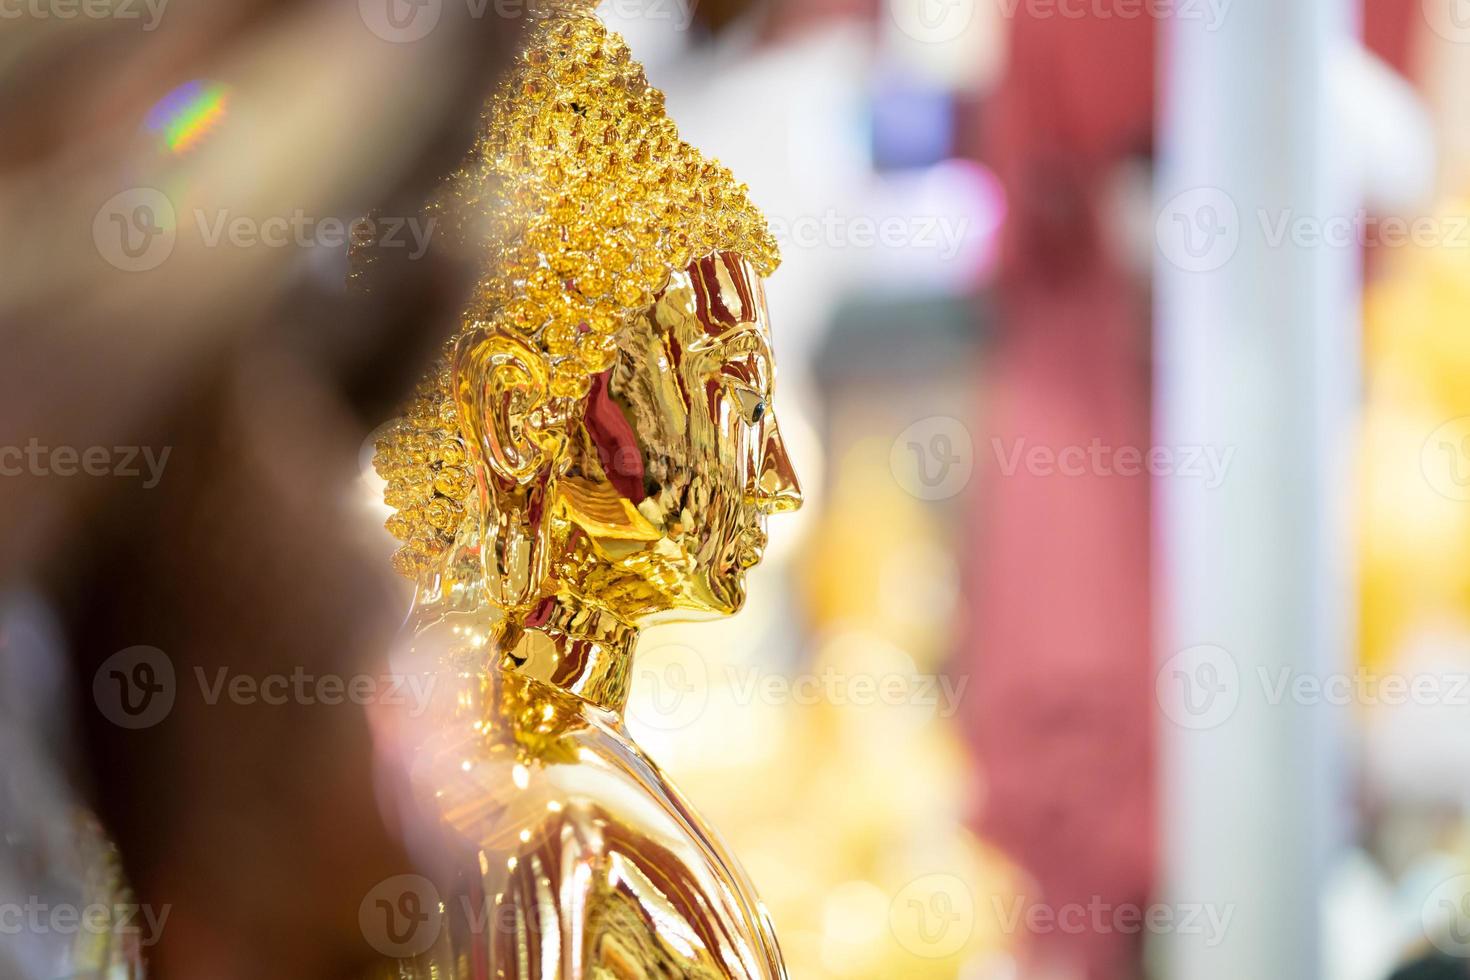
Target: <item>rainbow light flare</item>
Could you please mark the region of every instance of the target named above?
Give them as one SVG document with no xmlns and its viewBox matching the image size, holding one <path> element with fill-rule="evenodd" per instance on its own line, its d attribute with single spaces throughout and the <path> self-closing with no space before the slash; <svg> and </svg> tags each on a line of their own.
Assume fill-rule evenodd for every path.
<svg viewBox="0 0 1470 980">
<path fill-rule="evenodd" d="M 225 115 L 230 88 L 223 84 L 195 80 L 179 86 L 158 102 L 150 111 L 145 120 L 145 128 L 150 132 L 161 135 L 167 148 L 176 155 L 186 152 L 217 126 Z"/>
</svg>

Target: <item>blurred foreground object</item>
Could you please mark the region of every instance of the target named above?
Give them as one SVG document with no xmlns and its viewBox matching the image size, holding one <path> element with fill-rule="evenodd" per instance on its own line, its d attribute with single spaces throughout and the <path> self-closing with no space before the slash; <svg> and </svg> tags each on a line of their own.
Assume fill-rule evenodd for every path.
<svg viewBox="0 0 1470 980">
<path fill-rule="evenodd" d="M 397 592 L 375 546 L 346 517 L 368 421 L 387 414 L 462 309 L 472 270 L 406 222 L 469 147 L 475 116 L 522 24 L 445 4 L 434 22 L 388 24 L 370 5 L 257 0 L 174 0 L 167 4 L 91 4 L 77 17 L 37 4 L 5 23 L 0 55 L 0 264 L 0 340 L 0 574 L 6 587 L 35 589 L 58 618 L 57 645 L 80 738 L 74 758 L 55 761 L 59 797 L 94 803 L 143 905 L 169 915 L 147 957 L 150 976 L 189 978 L 353 976 L 373 956 L 356 915 L 373 882 L 410 867 L 379 804 L 392 796 L 393 773 L 376 773 L 361 707 L 295 695 L 279 702 L 240 694 L 302 676 L 314 685 L 373 678 L 393 630 Z M 378 287 L 370 303 L 349 297 L 341 287 L 349 228 L 380 245 Z M 365 229 L 351 222 L 373 210 L 382 222 Z"/>
</svg>

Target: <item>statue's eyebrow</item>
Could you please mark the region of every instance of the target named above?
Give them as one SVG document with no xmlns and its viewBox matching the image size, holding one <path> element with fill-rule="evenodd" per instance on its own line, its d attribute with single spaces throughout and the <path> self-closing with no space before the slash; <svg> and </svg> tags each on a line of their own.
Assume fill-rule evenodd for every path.
<svg viewBox="0 0 1470 980">
<path fill-rule="evenodd" d="M 759 392 L 764 397 L 770 397 L 774 388 L 773 359 L 764 335 L 752 330 L 753 339 L 747 339 L 744 333 L 731 337 L 731 347 L 735 348 L 728 351 L 722 365 L 722 370 L 725 374 L 739 378 L 750 388 Z"/>
<path fill-rule="evenodd" d="M 752 352 L 760 354 L 769 362 L 773 357 L 770 345 L 763 330 L 754 322 L 741 322 L 718 334 L 707 334 L 689 349 L 706 351 L 737 346 L 748 346 Z"/>
</svg>

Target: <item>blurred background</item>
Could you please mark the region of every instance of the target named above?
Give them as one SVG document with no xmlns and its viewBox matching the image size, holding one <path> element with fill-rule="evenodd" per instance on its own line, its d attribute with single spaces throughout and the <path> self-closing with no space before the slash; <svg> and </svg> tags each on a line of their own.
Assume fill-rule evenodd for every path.
<svg viewBox="0 0 1470 980">
<path fill-rule="evenodd" d="M 718 624 L 662 627 L 642 640 L 628 724 L 739 855 L 770 908 L 793 976 L 817 980 L 1470 977 L 1470 10 L 1461 0 L 606 0 L 601 16 L 626 37 L 688 139 L 748 181 L 785 254 L 769 289 L 787 442 L 807 497 L 800 513 L 772 520 L 772 546 L 741 616 Z M 234 927 L 295 958 L 302 976 L 329 976 L 353 943 L 356 900 L 380 874 L 393 824 L 354 819 L 374 810 L 368 735 L 357 721 L 303 712 L 289 726 L 241 713 L 189 715 L 195 728 L 134 734 L 97 719 L 94 671 L 134 643 L 187 647 L 189 636 L 166 636 L 175 605 L 210 583 L 233 596 L 190 622 L 201 634 L 243 619 L 275 621 L 292 639 L 242 632 L 217 662 L 301 663 L 357 649 L 363 662 L 389 633 L 405 599 L 394 585 L 356 580 L 393 550 L 370 465 L 371 431 L 432 344 L 400 341 L 453 318 L 454 270 L 406 275 L 391 316 L 364 326 L 337 308 L 350 221 L 382 201 L 409 199 L 449 169 L 450 119 L 471 123 L 515 20 L 451 1 L 382 6 L 34 1 L 0 9 L 0 206 L 7 232 L 3 444 L 174 446 L 180 491 L 159 466 L 161 496 L 110 503 L 118 482 L 0 479 L 7 546 L 0 745 L 6 749 L 0 919 L 15 977 L 53 977 L 55 937 L 8 928 L 45 891 L 100 888 L 56 815 L 85 801 L 116 838 L 139 893 L 177 904 L 165 972 L 178 976 L 248 976 L 251 943 L 230 939 Z M 245 214 L 308 215 L 308 231 L 284 230 L 283 247 L 197 233 L 114 239 L 188 200 Z M 237 916 L 190 914 L 187 893 L 239 893 Z M 298 555 L 250 529 L 310 539 Z M 305 641 L 359 621 L 352 643 Z M 171 554 L 131 581 L 138 554 Z M 299 584 L 235 588 L 235 576 Z M 300 887 L 306 864 L 331 884 Z"/>
</svg>

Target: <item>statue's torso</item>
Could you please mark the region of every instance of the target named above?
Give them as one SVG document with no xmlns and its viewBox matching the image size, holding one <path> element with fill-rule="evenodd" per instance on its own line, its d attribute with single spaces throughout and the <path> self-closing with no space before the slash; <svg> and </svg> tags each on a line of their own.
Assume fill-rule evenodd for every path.
<svg viewBox="0 0 1470 980">
<path fill-rule="evenodd" d="M 785 973 L 771 924 L 749 881 L 717 837 L 633 743 L 616 715 L 533 681 L 502 675 L 482 680 L 480 709 L 465 713 L 422 748 L 415 766 L 415 784 L 422 800 L 432 800 L 458 852 L 454 893 L 444 899 L 443 929 L 430 952 L 399 965 L 398 977 L 612 980 L 655 978 L 785 980 Z"/>
</svg>

